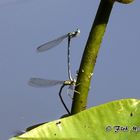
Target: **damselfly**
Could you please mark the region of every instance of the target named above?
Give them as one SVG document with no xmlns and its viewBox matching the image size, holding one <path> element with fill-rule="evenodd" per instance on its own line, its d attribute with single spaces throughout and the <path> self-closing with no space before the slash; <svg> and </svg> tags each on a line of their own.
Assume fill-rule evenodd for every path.
<svg viewBox="0 0 140 140">
<path fill-rule="evenodd" d="M 63 90 L 64 86 L 69 86 L 70 89 L 71 87 L 75 86 L 76 82 L 76 80 L 71 81 L 71 80 L 62 81 L 58 80 L 50 80 L 39 78 L 31 78 L 28 83 L 30 86 L 37 87 L 48 87 L 57 85 L 61 85 L 59 92 L 59 96 L 62 103 L 64 107 L 68 113 L 69 115 L 70 113 L 70 112 L 65 103 L 62 97 L 61 92 L 62 94 L 62 88 Z"/>
<path fill-rule="evenodd" d="M 68 38 L 68 42 L 67 57 L 67 63 L 68 67 L 67 65 L 68 69 L 68 76 L 70 81 L 73 81 L 72 75 L 71 75 L 70 60 L 70 44 L 71 38 L 73 38 L 80 34 L 80 30 L 78 28 L 76 31 L 72 32 L 70 32 L 60 37 L 58 37 L 58 38 L 43 44 L 37 48 L 38 53 L 39 52 L 43 52 L 48 50 L 58 45 L 66 38 Z"/>
</svg>

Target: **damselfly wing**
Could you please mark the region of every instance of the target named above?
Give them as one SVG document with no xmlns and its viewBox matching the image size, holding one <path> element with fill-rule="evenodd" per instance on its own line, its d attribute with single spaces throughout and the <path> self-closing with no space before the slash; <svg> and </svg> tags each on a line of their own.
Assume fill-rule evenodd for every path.
<svg viewBox="0 0 140 140">
<path fill-rule="evenodd" d="M 41 78 L 30 78 L 29 82 L 27 83 L 31 86 L 36 87 L 49 87 L 57 85 L 60 85 L 64 83 L 64 81 L 56 80 L 49 80 Z"/>
<path fill-rule="evenodd" d="M 72 32 L 70 32 L 64 35 L 53 40 L 43 44 L 37 48 L 38 53 L 39 52 L 43 52 L 48 50 L 58 45 L 66 38 L 70 37 L 71 38 L 75 37 L 80 34 L 80 30 L 78 28 L 76 31 Z"/>
</svg>

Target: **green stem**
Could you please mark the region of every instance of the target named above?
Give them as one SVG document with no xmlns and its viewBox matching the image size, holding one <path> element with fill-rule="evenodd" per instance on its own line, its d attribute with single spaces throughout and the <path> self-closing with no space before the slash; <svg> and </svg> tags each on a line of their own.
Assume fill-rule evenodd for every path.
<svg viewBox="0 0 140 140">
<path fill-rule="evenodd" d="M 87 42 L 82 59 L 77 79 L 76 87 L 75 90 L 74 97 L 72 105 L 71 114 L 74 114 L 86 109 L 88 93 L 91 79 L 93 72 L 95 66 L 96 60 L 103 36 L 108 22 L 109 18 L 114 2 L 112 2 L 109 0 L 101 0 L 93 25 Z"/>
</svg>

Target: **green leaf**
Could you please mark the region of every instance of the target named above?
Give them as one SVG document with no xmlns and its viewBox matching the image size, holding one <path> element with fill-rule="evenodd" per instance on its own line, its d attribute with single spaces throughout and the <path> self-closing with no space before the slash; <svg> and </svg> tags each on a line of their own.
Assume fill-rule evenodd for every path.
<svg viewBox="0 0 140 140">
<path fill-rule="evenodd" d="M 90 108 L 75 115 L 69 117 L 46 123 L 36 128 L 17 137 L 12 138 L 9 140 L 139 140 L 140 138 L 140 100 L 136 99 L 123 99 L 121 100 L 113 101 L 105 104 Z M 117 125 L 118 127 L 124 130 L 118 130 L 117 132 Z"/>
</svg>

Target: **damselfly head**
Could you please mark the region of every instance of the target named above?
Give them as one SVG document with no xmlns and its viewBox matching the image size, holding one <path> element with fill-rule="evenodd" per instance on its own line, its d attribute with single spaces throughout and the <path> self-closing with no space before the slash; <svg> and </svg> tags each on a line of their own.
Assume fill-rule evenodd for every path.
<svg viewBox="0 0 140 140">
<path fill-rule="evenodd" d="M 80 33 L 80 29 L 77 29 L 76 31 L 68 33 L 68 37 L 69 36 L 72 38 L 78 36 Z"/>
<path fill-rule="evenodd" d="M 76 81 L 76 79 L 71 80 L 73 81 L 69 80 L 64 81 L 64 85 L 75 85 Z"/>
<path fill-rule="evenodd" d="M 77 29 L 74 33 L 73 31 L 73 37 L 78 36 L 80 33 L 80 29 L 78 27 Z"/>
<path fill-rule="evenodd" d="M 67 81 L 64 81 L 64 85 L 71 85 L 73 83 L 69 80 L 65 80 Z"/>
<path fill-rule="evenodd" d="M 77 28 L 76 33 L 77 31 L 76 36 L 80 34 L 80 29 Z"/>
</svg>

